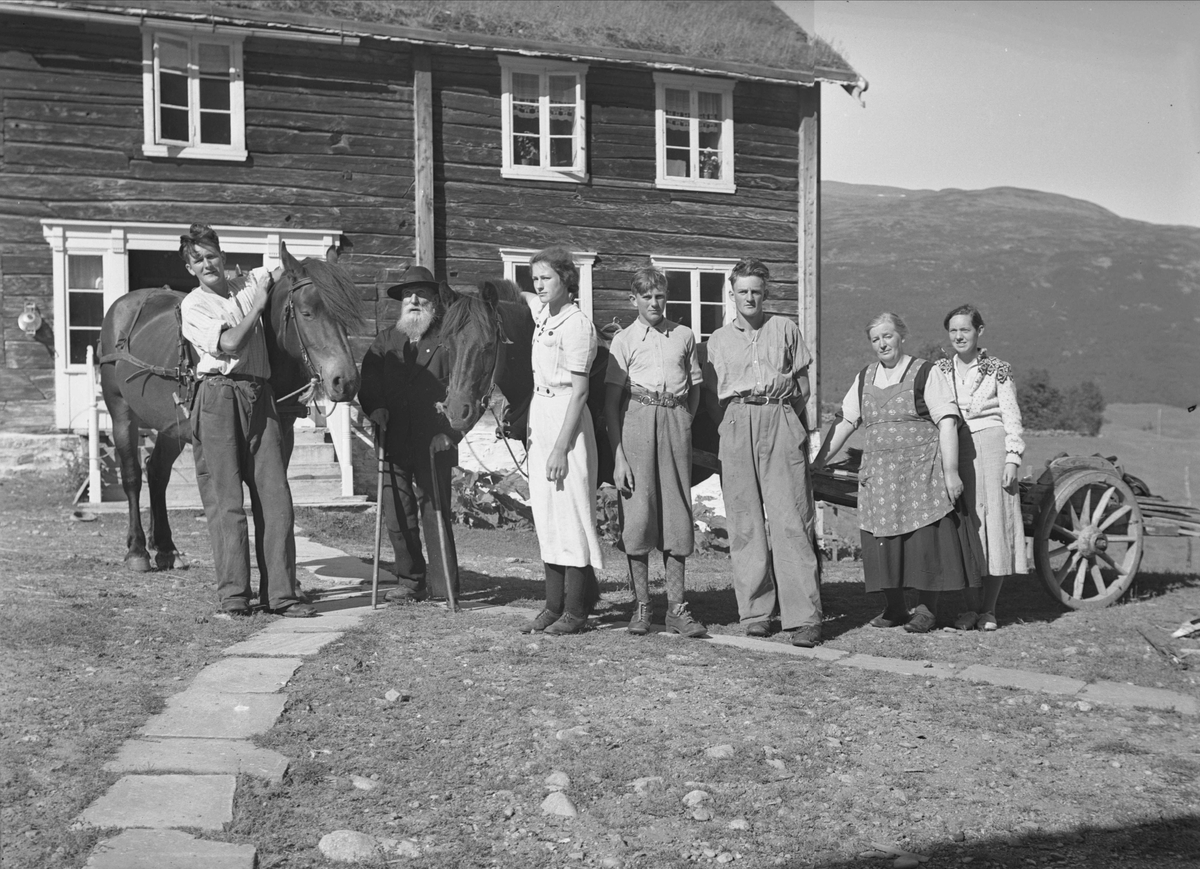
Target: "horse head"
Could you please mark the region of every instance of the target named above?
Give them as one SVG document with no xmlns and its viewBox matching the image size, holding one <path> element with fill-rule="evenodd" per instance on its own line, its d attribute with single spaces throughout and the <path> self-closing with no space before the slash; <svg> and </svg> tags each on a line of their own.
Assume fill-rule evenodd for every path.
<svg viewBox="0 0 1200 869">
<path fill-rule="evenodd" d="M 498 311 L 498 298 L 494 288 L 485 288 L 479 297 L 459 294 L 443 282 L 441 286 L 441 300 L 444 310 L 440 330 L 441 342 L 447 353 L 451 371 L 446 399 L 437 406 L 456 431 L 465 432 L 472 428 L 486 409 L 501 366 L 505 347 L 508 343 Z"/>
<path fill-rule="evenodd" d="M 331 246 L 324 260 L 308 258 L 301 262 L 295 259 L 280 242 L 282 266 L 275 270 L 268 316 L 267 340 L 272 370 L 272 385 L 280 399 L 303 389 L 305 383 L 314 381 L 331 401 L 348 402 L 357 394 L 361 378 L 347 336 L 362 325 L 361 299 L 352 280 L 337 264 L 337 251 Z"/>
</svg>

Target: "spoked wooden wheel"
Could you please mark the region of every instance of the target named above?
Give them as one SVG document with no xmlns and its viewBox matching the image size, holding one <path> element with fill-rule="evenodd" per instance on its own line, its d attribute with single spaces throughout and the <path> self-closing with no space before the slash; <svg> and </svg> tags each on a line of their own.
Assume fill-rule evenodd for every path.
<svg viewBox="0 0 1200 869">
<path fill-rule="evenodd" d="M 1097 609 L 1113 604 L 1129 588 L 1136 574 L 1142 553 L 1144 529 L 1141 512 L 1132 491 L 1115 472 L 1089 469 L 1068 474 L 1057 481 L 1039 516 L 1034 543 L 1035 564 L 1046 588 L 1052 597 L 1071 609 Z"/>
</svg>

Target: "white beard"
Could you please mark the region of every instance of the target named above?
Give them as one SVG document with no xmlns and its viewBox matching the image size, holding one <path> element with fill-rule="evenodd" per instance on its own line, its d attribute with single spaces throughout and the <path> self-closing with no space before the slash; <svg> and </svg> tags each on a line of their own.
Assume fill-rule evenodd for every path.
<svg viewBox="0 0 1200 869">
<path fill-rule="evenodd" d="M 433 324 L 435 317 L 434 310 L 423 307 L 420 311 L 405 310 L 397 324 L 401 331 L 407 335 L 410 341 L 415 343 L 425 336 Z"/>
</svg>

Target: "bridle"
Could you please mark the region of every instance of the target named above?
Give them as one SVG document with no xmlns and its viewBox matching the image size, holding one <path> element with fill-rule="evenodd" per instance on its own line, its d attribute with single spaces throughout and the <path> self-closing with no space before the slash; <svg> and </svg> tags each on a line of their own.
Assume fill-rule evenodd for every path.
<svg viewBox="0 0 1200 869">
<path fill-rule="evenodd" d="M 304 277 L 294 281 L 289 289 L 284 309 L 284 322 L 280 337 L 281 343 L 286 340 L 289 324 L 294 328 L 299 343 L 302 360 L 310 377 L 308 383 L 290 393 L 276 399 L 278 404 L 303 393 L 307 395 L 297 403 L 303 406 L 314 400 L 322 384 L 322 379 L 319 371 L 312 363 L 307 343 L 299 324 L 295 309 L 294 295 L 297 291 L 315 284 L 309 277 Z M 275 281 L 272 275 L 271 288 L 273 289 Z"/>
<path fill-rule="evenodd" d="M 497 314 L 497 319 L 493 322 L 496 338 L 496 354 L 488 380 L 488 386 L 482 393 L 477 402 L 478 415 L 482 416 L 490 407 L 491 395 L 495 387 L 496 378 L 502 354 L 502 345 L 511 343 L 504 331 L 502 323 Z M 444 402 L 438 402 L 435 406 L 443 415 L 449 417 Z"/>
</svg>

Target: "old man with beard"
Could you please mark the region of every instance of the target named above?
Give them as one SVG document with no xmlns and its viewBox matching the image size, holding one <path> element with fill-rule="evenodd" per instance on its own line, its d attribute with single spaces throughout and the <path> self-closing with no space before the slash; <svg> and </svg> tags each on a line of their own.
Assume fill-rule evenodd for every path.
<svg viewBox="0 0 1200 869">
<path fill-rule="evenodd" d="M 443 310 L 438 283 L 428 269 L 415 265 L 405 271 L 401 283 L 386 290 L 390 297 L 401 301 L 401 316 L 395 325 L 379 333 L 363 361 L 359 401 L 376 426 L 385 425 L 384 456 L 383 520 L 394 551 L 398 587 L 385 594 L 388 601 L 398 603 L 418 601 L 429 597 L 446 598 L 446 575 L 458 578 L 457 562 L 451 523 L 444 522 L 451 564 L 443 566 L 436 523 L 443 520 L 434 507 L 430 448 L 436 450 L 436 483 L 440 488 L 440 503 L 450 504 L 451 472 L 457 461 L 456 445 L 462 436 L 454 431 L 436 405 L 445 399 L 450 373 L 449 356 L 440 342 L 440 323 Z M 423 554 L 421 537 L 422 528 L 429 551 L 428 561 Z"/>
</svg>

